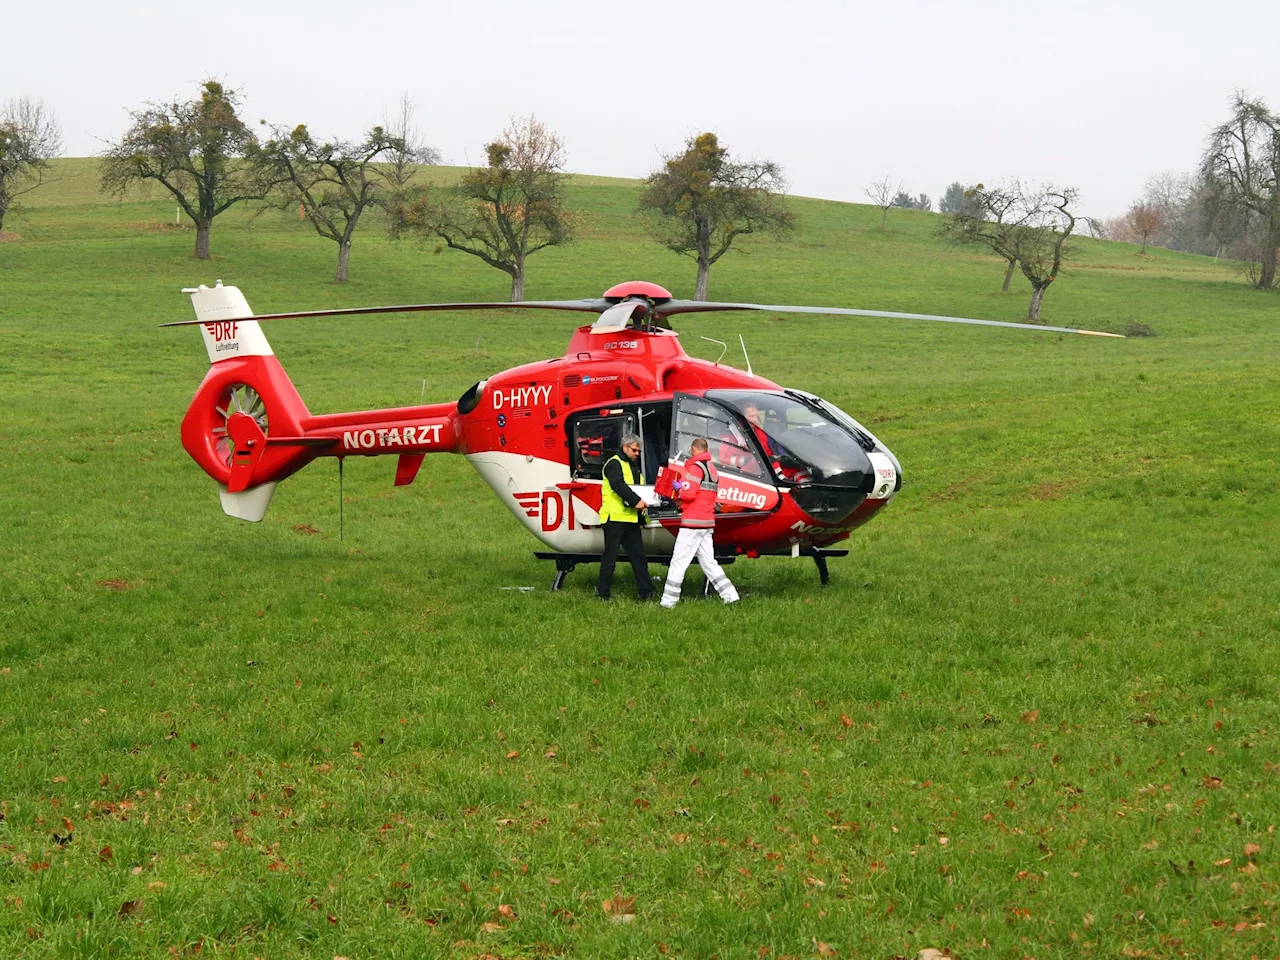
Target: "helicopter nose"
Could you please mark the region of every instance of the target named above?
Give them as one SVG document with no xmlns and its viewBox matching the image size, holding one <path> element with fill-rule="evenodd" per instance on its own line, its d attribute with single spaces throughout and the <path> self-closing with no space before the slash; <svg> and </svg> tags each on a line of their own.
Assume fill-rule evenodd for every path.
<svg viewBox="0 0 1280 960">
<path fill-rule="evenodd" d="M 876 449 L 868 455 L 876 474 L 874 490 L 872 496 L 877 499 L 889 499 L 903 486 L 903 474 L 900 462 L 894 453 L 882 444 L 877 443 Z"/>
<path fill-rule="evenodd" d="M 873 473 L 872 488 L 868 495 L 869 499 L 885 500 L 890 498 L 901 486 L 901 472 L 896 459 L 887 449 L 881 449 L 868 454 L 869 463 Z"/>
<path fill-rule="evenodd" d="M 793 497 L 799 507 L 816 520 L 826 523 L 836 523 L 848 516 L 877 491 L 877 471 L 872 459 L 864 450 L 856 449 L 844 449 L 838 468 L 825 470 L 816 465 L 810 480 L 793 489 Z"/>
</svg>

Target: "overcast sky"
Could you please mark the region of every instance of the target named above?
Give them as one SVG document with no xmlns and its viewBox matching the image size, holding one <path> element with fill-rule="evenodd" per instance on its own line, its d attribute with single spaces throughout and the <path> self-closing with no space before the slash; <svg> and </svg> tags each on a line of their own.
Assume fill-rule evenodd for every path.
<svg viewBox="0 0 1280 960">
<path fill-rule="evenodd" d="M 308 124 L 316 135 L 355 136 L 410 94 L 425 138 L 451 163 L 477 162 L 511 116 L 534 113 L 564 137 L 572 171 L 640 178 L 697 132 L 713 130 L 735 156 L 780 161 L 795 194 L 862 202 L 867 184 L 888 174 L 910 191 L 938 197 L 950 181 L 993 183 L 1006 176 L 1078 186 L 1087 212 L 1103 217 L 1124 211 L 1151 173 L 1194 168 L 1209 128 L 1224 119 L 1233 89 L 1246 88 L 1280 111 L 1280 2 L 1097 2 L 1093 0 L 952 2 L 612 2 L 608 0 L 486 0 L 287 3 L 269 0 L 174 4 L 118 0 L 7 3 L 0 60 L 0 100 L 25 95 L 44 100 L 63 124 L 68 155 L 90 155 L 127 126 L 127 112 L 150 100 L 194 97 L 197 82 L 210 75 L 245 93 L 245 119 Z"/>
</svg>

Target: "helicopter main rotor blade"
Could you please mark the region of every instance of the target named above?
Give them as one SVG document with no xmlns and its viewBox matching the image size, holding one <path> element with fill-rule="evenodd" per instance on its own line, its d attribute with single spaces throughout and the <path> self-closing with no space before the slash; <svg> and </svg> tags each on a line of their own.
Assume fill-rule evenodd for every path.
<svg viewBox="0 0 1280 960">
<path fill-rule="evenodd" d="M 782 313 L 829 315 L 897 319 L 910 319 L 976 325 L 1121 338 L 1123 335 L 1105 332 L 1052 326 L 900 312 L 840 308 L 695 301 L 673 299 L 654 308 L 655 313 L 665 316 L 678 314 L 736 310 L 764 311 Z"/>
<path fill-rule="evenodd" d="M 392 306 L 364 307 L 268 314 L 244 318 L 258 321 L 287 319 L 369 315 L 399 313 L 489 309 L 541 309 L 601 313 L 614 305 L 603 299 L 584 299 L 582 300 L 551 301 L 482 302 L 396 305 Z M 185 320 L 160 324 L 161 328 L 200 324 L 209 321 Z"/>
</svg>

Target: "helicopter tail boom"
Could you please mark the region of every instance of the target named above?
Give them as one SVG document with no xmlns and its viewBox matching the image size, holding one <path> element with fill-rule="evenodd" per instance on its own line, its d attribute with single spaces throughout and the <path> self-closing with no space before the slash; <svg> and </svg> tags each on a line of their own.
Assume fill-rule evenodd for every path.
<svg viewBox="0 0 1280 960">
<path fill-rule="evenodd" d="M 276 357 L 239 288 L 216 284 L 183 291 L 190 294 L 211 365 L 183 420 L 181 433 L 184 449 L 218 485 L 225 514 L 254 522 L 262 520 L 277 484 L 318 457 L 398 455 L 396 486 L 412 483 L 427 452 L 457 452 L 460 443 L 456 402 L 392 409 L 313 416 Z"/>
</svg>

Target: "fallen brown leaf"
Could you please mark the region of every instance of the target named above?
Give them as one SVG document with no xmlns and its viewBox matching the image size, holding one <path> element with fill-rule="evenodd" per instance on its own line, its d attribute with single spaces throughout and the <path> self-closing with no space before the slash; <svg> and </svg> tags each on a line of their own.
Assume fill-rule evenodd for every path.
<svg viewBox="0 0 1280 960">
<path fill-rule="evenodd" d="M 118 916 L 122 919 L 135 915 L 140 912 L 143 906 L 142 899 L 132 900 L 124 901 L 118 911 Z"/>
<path fill-rule="evenodd" d="M 616 894 L 612 899 L 602 901 L 602 909 L 606 914 L 617 915 L 625 915 L 634 913 L 635 897 L 624 897 L 620 894 Z"/>
</svg>

